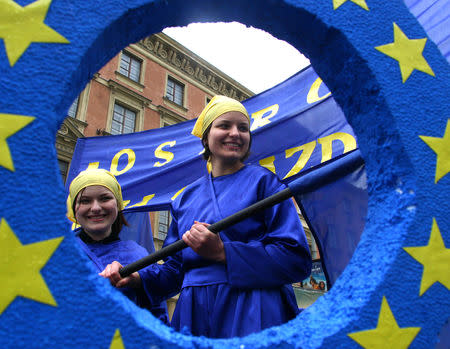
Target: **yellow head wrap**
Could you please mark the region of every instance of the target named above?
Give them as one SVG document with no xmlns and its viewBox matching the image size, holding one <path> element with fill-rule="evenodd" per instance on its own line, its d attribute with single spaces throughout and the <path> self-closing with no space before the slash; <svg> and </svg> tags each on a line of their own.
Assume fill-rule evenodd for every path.
<svg viewBox="0 0 450 349">
<path fill-rule="evenodd" d="M 212 98 L 211 100 L 206 106 L 197 119 L 197 120 L 191 133 L 195 136 L 202 138 L 204 133 L 210 124 L 216 119 L 220 116 L 227 112 L 236 111 L 240 112 L 245 115 L 250 123 L 250 118 L 246 109 L 241 103 L 234 99 L 225 96 L 217 95 Z"/>
<path fill-rule="evenodd" d="M 111 191 L 116 199 L 119 211 L 124 209 L 121 187 L 113 174 L 106 170 L 102 169 L 89 169 L 79 173 L 72 181 L 69 188 L 69 195 L 67 199 L 67 216 L 71 221 L 76 222 L 75 215 L 73 211 L 73 203 L 76 197 L 81 190 L 89 186 L 99 185 L 105 187 Z"/>
</svg>

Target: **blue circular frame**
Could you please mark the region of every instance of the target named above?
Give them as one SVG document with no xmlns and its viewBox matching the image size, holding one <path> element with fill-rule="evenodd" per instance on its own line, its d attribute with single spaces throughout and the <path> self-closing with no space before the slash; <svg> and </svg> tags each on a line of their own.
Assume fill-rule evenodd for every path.
<svg viewBox="0 0 450 349">
<path fill-rule="evenodd" d="M 420 294 L 424 267 L 403 248 L 427 246 L 434 218 L 446 246 L 450 246 L 449 197 L 450 176 L 446 175 L 435 184 L 436 154 L 419 136 L 443 137 L 450 111 L 450 82 L 449 65 L 431 40 L 427 40 L 422 54 L 435 76 L 416 70 L 403 82 L 398 61 L 374 48 L 394 42 L 394 22 L 409 39 L 427 38 L 425 31 L 400 0 L 209 0 L 136 0 L 103 2 L 72 0 L 22 0 L 19 6 L 49 6 L 43 23 L 67 39 L 69 43 L 42 42 L 38 34 L 13 65 L 7 60 L 12 46 L 0 47 L 0 115 L 0 123 L 5 114 L 35 117 L 30 123 L 7 137 L 7 147 L 11 153 L 15 171 L 0 165 L 0 209 L 3 231 L 5 222 L 23 245 L 64 237 L 41 270 L 41 274 L 57 305 L 49 305 L 19 294 L 0 313 L 0 342 L 2 347 L 40 346 L 89 347 L 104 348 L 122 344 L 127 348 L 222 348 L 361 347 L 350 335 L 377 329 L 385 299 L 399 329 L 421 328 L 410 340 L 410 346 L 420 348 L 437 342 L 439 332 L 450 315 L 449 287 L 438 274 L 436 280 L 424 293 Z M 182 26 L 194 22 L 218 22 L 236 21 L 262 29 L 288 42 L 310 58 L 311 64 L 333 93 L 358 137 L 359 147 L 366 161 L 369 186 L 369 205 L 366 227 L 352 260 L 331 291 L 289 323 L 247 337 L 219 340 L 190 336 L 175 332 L 129 302 L 104 280 L 94 277 L 89 263 L 77 247 L 65 219 L 65 194 L 56 160 L 55 135 L 71 103 L 94 74 L 124 47 L 168 26 Z M 368 341 L 375 346 L 384 333 L 376 332 L 374 339 Z M 2 278 L 21 277 L 18 273 L 9 274 L 6 269 Z M 383 335 L 398 335 L 394 331 Z"/>
</svg>

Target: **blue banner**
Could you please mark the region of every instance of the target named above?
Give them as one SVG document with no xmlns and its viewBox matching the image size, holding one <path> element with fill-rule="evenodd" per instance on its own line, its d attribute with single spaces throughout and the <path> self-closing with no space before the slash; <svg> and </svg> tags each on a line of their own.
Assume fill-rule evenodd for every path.
<svg viewBox="0 0 450 349">
<path fill-rule="evenodd" d="M 295 198 L 318 246 L 321 260 L 328 287 L 331 287 L 347 266 L 359 242 L 361 234 L 364 228 L 366 218 L 368 201 L 367 182 L 364 164 L 355 161 L 352 168 L 347 171 L 334 172 L 329 178 L 321 178 L 314 173 L 315 184 L 306 182 L 303 186 L 309 189 L 304 191 L 291 187 L 295 194 Z M 334 167 L 331 163 L 329 167 Z"/>
<path fill-rule="evenodd" d="M 149 254 L 155 252 L 152 229 L 151 228 L 150 217 L 148 212 L 125 212 L 124 215 L 127 222 L 128 226 L 124 225 L 120 233 L 120 238 L 123 240 L 132 240 L 136 242 L 140 245 L 147 249 Z"/>
<path fill-rule="evenodd" d="M 313 70 L 309 67 L 280 84 L 243 102 L 251 117 L 251 128 L 253 136 L 253 143 L 248 163 L 259 163 L 276 174 L 287 183 L 303 172 L 342 154 L 358 148 L 356 138 L 343 113 L 331 96 L 330 92 Z M 151 211 L 167 209 L 172 201 L 187 185 L 206 173 L 206 163 L 201 157 L 202 147 L 200 139 L 190 134 L 195 120 L 191 120 L 173 126 L 129 134 L 113 136 L 82 138 L 78 140 L 68 175 L 67 184 L 81 171 L 90 167 L 104 168 L 115 174 L 122 187 L 127 211 Z"/>
<path fill-rule="evenodd" d="M 404 0 L 405 4 L 420 23 L 427 33 L 427 34 L 434 42 L 438 47 L 442 54 L 450 64 L 450 2 L 447 0 Z"/>
</svg>

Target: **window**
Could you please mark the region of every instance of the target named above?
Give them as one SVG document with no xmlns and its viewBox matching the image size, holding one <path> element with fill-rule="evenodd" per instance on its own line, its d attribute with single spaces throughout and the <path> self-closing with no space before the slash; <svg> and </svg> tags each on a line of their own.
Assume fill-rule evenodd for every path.
<svg viewBox="0 0 450 349">
<path fill-rule="evenodd" d="M 183 122 L 187 120 L 186 118 L 178 114 L 173 112 L 166 108 L 162 106 L 159 106 L 158 110 L 160 114 L 160 127 L 165 127 L 174 125 Z"/>
<path fill-rule="evenodd" d="M 158 236 L 157 234 L 158 239 L 163 240 L 166 238 L 170 222 L 170 218 L 169 211 L 160 211 L 159 213 L 159 217 Z"/>
<path fill-rule="evenodd" d="M 58 159 L 58 166 L 59 164 L 60 173 L 62 177 L 64 183 L 65 183 L 67 176 L 68 171 L 69 163 L 60 159 Z"/>
<path fill-rule="evenodd" d="M 125 52 L 122 52 L 119 72 L 132 80 L 136 82 L 140 82 L 141 66 L 141 61 L 133 57 Z"/>
<path fill-rule="evenodd" d="M 124 107 L 119 104 L 115 104 L 114 109 L 111 127 L 111 134 L 115 135 L 120 134 L 131 133 L 135 131 L 136 114 L 137 113 L 133 111 Z"/>
<path fill-rule="evenodd" d="M 171 101 L 181 106 L 183 106 L 184 93 L 184 85 L 169 77 L 168 80 L 166 90 L 166 98 L 167 98 Z"/>
<path fill-rule="evenodd" d="M 76 117 L 78 107 L 79 97 L 77 97 L 73 102 L 68 111 L 68 116 L 74 118 Z"/>
</svg>

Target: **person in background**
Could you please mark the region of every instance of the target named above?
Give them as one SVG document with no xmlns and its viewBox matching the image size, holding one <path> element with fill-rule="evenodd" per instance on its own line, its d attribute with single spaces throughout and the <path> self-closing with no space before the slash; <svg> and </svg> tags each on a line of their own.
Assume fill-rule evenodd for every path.
<svg viewBox="0 0 450 349">
<path fill-rule="evenodd" d="M 76 230 L 77 239 L 83 250 L 92 261 L 100 273 L 112 260 L 127 264 L 148 255 L 147 250 L 132 240 L 122 241 L 119 236 L 123 225 L 128 225 L 122 212 L 124 206 L 121 188 L 115 177 L 108 171 L 101 169 L 89 169 L 79 173 L 72 181 L 69 188 L 69 195 L 67 199 L 67 215 L 70 220 L 82 226 Z M 168 323 L 167 311 L 164 303 L 152 303 L 147 294 L 142 287 L 133 287 L 129 286 L 119 290 L 140 307 L 147 309 L 156 317 L 165 323 Z"/>
<path fill-rule="evenodd" d="M 245 107 L 239 101 L 223 96 L 214 96 L 197 119 L 192 133 L 200 138 L 205 149 L 203 156 L 207 161 L 210 172 L 189 185 L 174 201 L 171 208 L 172 221 L 164 246 L 182 238 L 189 247 L 169 258 L 156 270 L 141 270 L 121 279 L 119 272 L 121 264 L 114 262 L 101 273 L 119 287 L 129 284 L 142 284 L 146 291 L 164 299 L 181 291 L 171 323 L 176 330 L 189 330 L 193 335 L 220 338 L 243 336 L 286 322 L 296 317 L 299 311 L 291 284 L 305 279 L 310 274 L 312 261 L 305 235 L 293 202 L 286 200 L 216 234 L 208 230 L 209 225 L 284 189 L 285 185 L 270 171 L 258 165 L 245 165 L 244 160 L 248 157 L 251 144 L 250 119 Z"/>
<path fill-rule="evenodd" d="M 311 276 L 310 277 L 310 282 L 312 289 L 316 290 L 319 289 L 319 286 L 315 278 Z"/>
<path fill-rule="evenodd" d="M 321 290 L 325 290 L 325 282 L 324 281 L 320 281 L 319 284 L 319 289 Z"/>
</svg>

